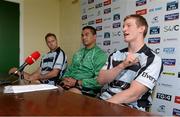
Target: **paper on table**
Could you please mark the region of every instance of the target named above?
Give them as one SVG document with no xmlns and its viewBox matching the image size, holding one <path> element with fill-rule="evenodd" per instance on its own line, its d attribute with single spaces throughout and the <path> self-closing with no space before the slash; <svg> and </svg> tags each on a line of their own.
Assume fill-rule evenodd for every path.
<svg viewBox="0 0 180 117">
<path fill-rule="evenodd" d="M 55 89 L 59 88 L 53 85 L 43 84 L 34 84 L 32 85 L 25 85 L 11 86 L 5 86 L 4 91 L 4 93 L 18 93 L 29 92 L 35 91 L 46 90 Z"/>
</svg>

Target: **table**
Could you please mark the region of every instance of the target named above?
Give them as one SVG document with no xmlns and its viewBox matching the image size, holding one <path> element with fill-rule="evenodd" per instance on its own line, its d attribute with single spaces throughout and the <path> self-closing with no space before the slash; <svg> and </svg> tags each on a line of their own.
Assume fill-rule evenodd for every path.
<svg viewBox="0 0 180 117">
<path fill-rule="evenodd" d="M 42 91 L 29 92 L 25 93 L 13 94 L 4 94 L 2 91 L 3 87 L 1 85 L 0 96 L 0 116 L 11 116 L 9 115 L 17 116 L 21 115 L 22 116 L 70 116 L 121 116 L 153 116 L 153 114 L 146 112 L 142 112 L 132 108 L 115 104 L 110 103 L 105 101 L 90 97 L 78 94 L 73 93 L 68 91 L 63 91 L 59 89 L 50 90 Z"/>
</svg>

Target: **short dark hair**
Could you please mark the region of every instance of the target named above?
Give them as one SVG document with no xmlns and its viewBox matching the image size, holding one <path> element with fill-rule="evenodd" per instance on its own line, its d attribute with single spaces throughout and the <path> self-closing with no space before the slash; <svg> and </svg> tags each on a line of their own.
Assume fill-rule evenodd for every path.
<svg viewBox="0 0 180 117">
<path fill-rule="evenodd" d="M 86 26 L 82 28 L 82 30 L 89 29 L 90 29 L 90 30 L 94 36 L 95 34 L 96 36 L 96 29 L 94 27 L 90 26 Z"/>
<path fill-rule="evenodd" d="M 51 36 L 52 36 L 56 39 L 57 39 L 55 34 L 51 33 L 47 33 L 45 37 L 46 42 L 47 40 L 47 38 Z"/>
<path fill-rule="evenodd" d="M 147 33 L 148 29 L 148 24 L 146 20 L 143 16 L 136 14 L 132 14 L 127 16 L 124 18 L 124 22 L 125 21 L 130 18 L 132 18 L 136 19 L 136 24 L 138 27 L 141 26 L 145 26 L 145 29 L 143 35 L 145 37 Z"/>
</svg>

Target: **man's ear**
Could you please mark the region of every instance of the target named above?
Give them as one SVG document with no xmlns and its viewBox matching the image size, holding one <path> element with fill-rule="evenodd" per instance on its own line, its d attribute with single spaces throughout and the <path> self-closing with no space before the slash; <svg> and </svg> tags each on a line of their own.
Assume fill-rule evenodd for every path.
<svg viewBox="0 0 180 117">
<path fill-rule="evenodd" d="M 145 26 L 140 26 L 139 29 L 140 27 L 140 32 L 144 32 L 145 30 Z"/>
</svg>

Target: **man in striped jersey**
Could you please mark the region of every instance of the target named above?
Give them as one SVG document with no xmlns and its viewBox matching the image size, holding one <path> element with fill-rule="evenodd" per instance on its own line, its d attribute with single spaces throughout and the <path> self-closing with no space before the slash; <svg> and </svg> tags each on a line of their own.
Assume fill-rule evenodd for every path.
<svg viewBox="0 0 180 117">
<path fill-rule="evenodd" d="M 48 47 L 50 51 L 42 57 L 40 67 L 34 72 L 30 74 L 31 73 L 23 72 L 23 74 L 24 78 L 29 81 L 34 81 L 38 80 L 42 83 L 47 84 L 56 85 L 59 81 L 66 69 L 67 65 L 67 58 L 64 52 L 58 45 L 57 39 L 55 34 L 51 33 L 49 33 L 45 36 L 45 40 Z M 10 69 L 9 73 L 15 73 L 13 72 L 17 70 L 17 68 L 14 68 Z M 22 74 L 19 71 L 18 75 Z"/>
<path fill-rule="evenodd" d="M 106 64 L 101 70 L 99 74 L 98 81 L 101 85 L 107 84 L 101 93 L 100 98 L 109 102 L 115 103 L 118 104 L 125 104 L 137 109 L 145 111 L 147 111 L 147 110 L 151 103 L 150 104 L 151 99 L 150 99 L 152 91 L 159 77 L 162 70 L 162 63 L 161 58 L 156 55 L 151 49 L 147 47 L 144 41 L 148 28 L 148 26 L 147 22 L 144 17 L 134 14 L 126 17 L 125 17 L 123 26 L 124 40 L 127 44 L 128 42 L 128 47 L 121 50 L 115 52 L 110 55 Z"/>
</svg>

